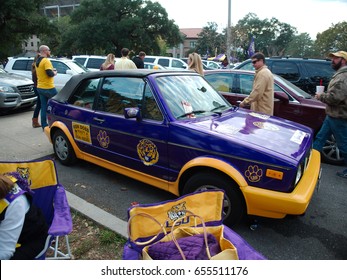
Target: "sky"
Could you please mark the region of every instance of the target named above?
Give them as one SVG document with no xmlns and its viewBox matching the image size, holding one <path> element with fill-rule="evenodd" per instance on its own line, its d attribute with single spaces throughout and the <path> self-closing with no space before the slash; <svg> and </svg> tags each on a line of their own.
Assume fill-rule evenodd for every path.
<svg viewBox="0 0 347 280">
<path fill-rule="evenodd" d="M 330 28 L 334 24 L 347 20 L 347 0 L 289 0 L 285 1 L 281 0 L 231 0 L 231 26 L 236 25 L 239 20 L 249 13 L 255 13 L 260 20 L 275 18 L 281 22 L 289 24 L 297 29 L 299 33 L 307 32 L 314 41 L 318 32 L 320 33 Z M 215 22 L 221 30 L 228 26 L 228 6 L 229 0 L 151 0 L 161 4 L 166 10 L 168 14 L 168 18 L 174 20 L 177 25 L 181 28 L 201 28 L 207 25 L 208 22 Z"/>
</svg>

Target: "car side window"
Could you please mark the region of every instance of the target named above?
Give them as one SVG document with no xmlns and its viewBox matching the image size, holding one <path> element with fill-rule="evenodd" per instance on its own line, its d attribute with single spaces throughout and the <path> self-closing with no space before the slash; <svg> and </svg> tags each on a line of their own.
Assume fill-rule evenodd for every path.
<svg viewBox="0 0 347 280">
<path fill-rule="evenodd" d="M 82 82 L 82 83 L 77 89 L 75 93 L 69 98 L 68 103 L 76 106 L 85 108 L 90 109 L 92 109 L 96 95 L 98 86 L 100 79 L 89 79 L 91 80 L 86 80 Z"/>
<path fill-rule="evenodd" d="M 153 93 L 150 88 L 148 84 L 146 84 L 145 88 L 143 101 L 142 108 L 142 118 L 145 119 L 149 119 L 153 120 L 162 121 L 163 117 L 154 97 Z"/>
<path fill-rule="evenodd" d="M 109 77 L 105 78 L 101 88 L 100 99 L 104 101 L 104 106 L 98 106 L 97 110 L 123 115 L 124 108 L 135 107 L 140 107 L 141 105 L 144 87 L 144 81 L 139 78 L 115 77 Z"/>
<path fill-rule="evenodd" d="M 87 58 L 74 58 L 74 60 L 83 65 L 86 59 Z"/>
<path fill-rule="evenodd" d="M 169 67 L 169 59 L 166 59 L 162 58 L 158 60 L 158 64 L 164 66 L 165 67 Z"/>
<path fill-rule="evenodd" d="M 246 63 L 241 67 L 238 69 L 246 70 L 250 70 L 250 71 L 254 70 L 254 68 L 250 60 L 248 63 Z"/>
<path fill-rule="evenodd" d="M 18 70 L 27 71 L 31 71 L 31 66 L 33 62 L 33 60 L 21 60 L 19 59 L 15 61 L 13 65 L 12 70 Z"/>
<path fill-rule="evenodd" d="M 333 75 L 335 71 L 332 68 L 330 63 L 309 62 L 308 62 L 304 63 L 304 64 L 311 80 L 318 85 L 321 79 L 323 83 L 328 83 Z"/>
<path fill-rule="evenodd" d="M 239 88 L 237 93 L 245 94 L 246 95 L 250 95 L 251 92 L 253 87 L 254 76 L 252 75 L 241 74 L 240 77 L 240 88 Z"/>
<path fill-rule="evenodd" d="M 182 62 L 178 60 L 173 59 L 172 62 L 172 67 L 179 68 L 185 69 L 183 68 L 185 68 Z"/>
<path fill-rule="evenodd" d="M 66 71 L 71 69 L 67 66 L 67 65 L 59 61 L 52 61 L 52 64 L 55 69 L 56 69 L 58 74 L 66 74 Z"/>
<path fill-rule="evenodd" d="M 104 63 L 105 60 L 104 59 L 96 58 L 89 58 L 88 62 L 87 63 L 86 67 L 89 68 L 99 69 L 102 63 Z"/>
<path fill-rule="evenodd" d="M 300 74 L 298 66 L 295 62 L 285 61 L 273 61 L 272 67 L 271 69 L 272 73 L 279 75 L 286 79 L 290 81 L 296 81 L 300 79 Z"/>
<path fill-rule="evenodd" d="M 228 73 L 215 73 L 217 74 L 209 75 L 205 75 L 206 80 L 218 91 L 225 92 L 232 92 L 233 76 Z"/>
</svg>

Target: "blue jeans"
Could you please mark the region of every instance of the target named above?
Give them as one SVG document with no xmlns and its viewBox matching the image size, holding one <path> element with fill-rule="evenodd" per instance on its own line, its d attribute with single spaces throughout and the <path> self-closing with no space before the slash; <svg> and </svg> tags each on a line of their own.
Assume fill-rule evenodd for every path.
<svg viewBox="0 0 347 280">
<path fill-rule="evenodd" d="M 56 88 L 49 89 L 45 89 L 37 88 L 37 91 L 40 97 L 41 105 L 41 125 L 43 130 L 44 128 L 44 127 L 48 126 L 46 114 L 47 108 L 47 104 L 49 99 L 57 94 L 57 92 Z"/>
<path fill-rule="evenodd" d="M 39 95 L 36 87 L 32 88 L 34 89 L 34 92 L 37 97 L 37 100 L 33 115 L 33 118 L 38 118 L 40 110 L 41 110 L 41 102 L 40 97 Z"/>
<path fill-rule="evenodd" d="M 347 165 L 347 119 L 339 119 L 326 116 L 326 117 L 320 130 L 316 136 L 315 140 L 313 144 L 313 148 L 321 152 L 327 139 L 333 134 L 335 138 L 336 144 L 340 150 L 343 157 L 344 157 L 345 165 Z"/>
</svg>

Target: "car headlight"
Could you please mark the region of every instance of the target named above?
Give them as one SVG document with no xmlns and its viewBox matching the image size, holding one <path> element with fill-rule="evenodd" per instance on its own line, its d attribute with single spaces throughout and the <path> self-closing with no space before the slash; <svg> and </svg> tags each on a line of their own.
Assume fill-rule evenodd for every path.
<svg viewBox="0 0 347 280">
<path fill-rule="evenodd" d="M 17 91 L 13 90 L 15 89 L 9 86 L 1 86 L 0 84 L 0 92 L 3 92 L 14 93 Z"/>
<path fill-rule="evenodd" d="M 303 170 L 302 171 L 302 166 L 301 163 L 298 167 L 297 173 L 296 174 L 295 185 L 295 187 L 301 178 Z"/>
</svg>

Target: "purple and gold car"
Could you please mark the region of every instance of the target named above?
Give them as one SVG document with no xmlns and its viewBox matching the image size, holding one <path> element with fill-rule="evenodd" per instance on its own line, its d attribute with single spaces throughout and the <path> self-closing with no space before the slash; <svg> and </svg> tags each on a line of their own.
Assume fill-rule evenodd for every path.
<svg viewBox="0 0 347 280">
<path fill-rule="evenodd" d="M 246 214 L 274 218 L 284 218 L 287 214 L 298 215 L 303 214 L 307 208 L 319 179 L 320 169 L 320 154 L 312 149 L 313 133 L 311 128 L 278 118 L 256 113 L 230 105 L 203 77 L 195 73 L 186 71 L 172 71 L 130 70 L 128 71 L 104 71 L 87 73 L 73 77 L 57 95 L 49 101 L 48 108 L 49 127 L 44 130 L 53 145 L 56 156 L 65 165 L 71 164 L 77 159 L 85 160 L 172 193 L 178 196 L 183 194 L 206 189 L 222 189 L 226 192 L 225 209 L 225 223 L 229 225 L 240 221 Z"/>
</svg>

